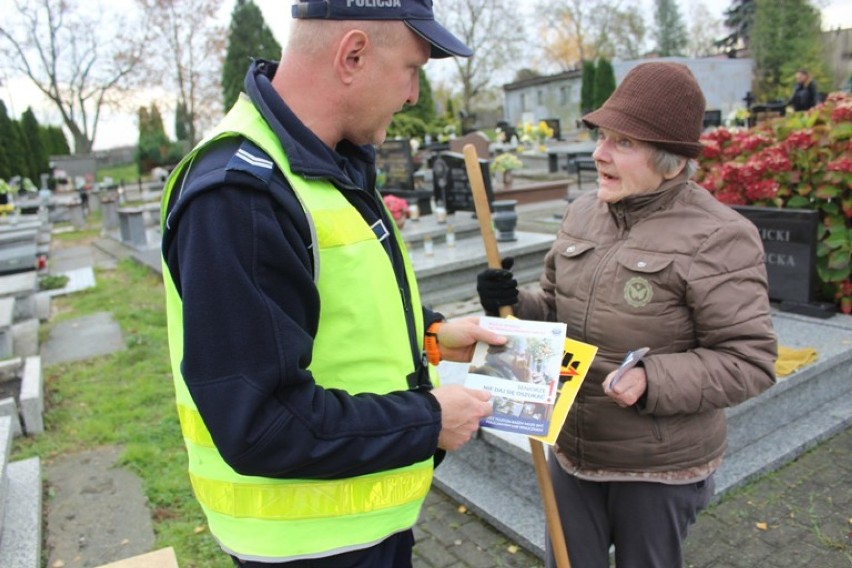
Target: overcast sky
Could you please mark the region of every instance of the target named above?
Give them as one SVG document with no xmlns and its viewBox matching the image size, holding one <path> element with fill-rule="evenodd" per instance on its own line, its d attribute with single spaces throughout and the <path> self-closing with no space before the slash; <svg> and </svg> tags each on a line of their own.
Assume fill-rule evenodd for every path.
<svg viewBox="0 0 852 568">
<path fill-rule="evenodd" d="M 58 113 L 44 101 L 43 97 L 27 79 L 7 77 L 0 88 L 0 96 L 4 101 L 11 115 L 17 119 L 28 106 L 33 105 L 38 120 L 43 123 L 59 124 Z M 139 140 L 135 113 L 116 114 L 106 109 L 99 122 L 97 136 L 94 147 L 98 150 L 124 145 L 133 145 Z M 285 44 L 290 21 L 290 2 L 286 0 L 254 0 L 263 13 L 269 26 L 280 43 Z M 823 7 L 823 25 L 827 28 L 852 28 L 852 0 L 814 0 L 815 4 Z M 679 0 L 682 15 L 687 23 L 694 4 L 703 3 L 715 17 L 721 19 L 725 9 L 730 5 L 730 1 L 710 0 Z M 426 68 L 430 75 L 449 76 L 452 72 L 452 62 L 432 60 Z M 227 26 L 233 6 L 233 2 L 224 2 L 221 12 L 222 23 Z M 641 0 L 646 12 L 646 19 L 649 24 L 652 20 L 653 0 Z M 441 20 L 441 0 L 435 0 L 437 19 Z M 523 7 L 530 8 L 534 3 L 529 0 L 517 0 Z M 166 115 L 167 131 L 171 132 L 172 120 Z M 112 0 L 119 3 L 128 0 Z M 143 101 L 139 104 L 151 104 Z"/>
</svg>

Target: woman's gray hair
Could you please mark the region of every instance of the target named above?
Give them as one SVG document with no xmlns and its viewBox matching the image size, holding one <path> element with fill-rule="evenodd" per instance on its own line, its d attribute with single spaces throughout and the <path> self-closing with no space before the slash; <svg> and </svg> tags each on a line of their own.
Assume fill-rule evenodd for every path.
<svg viewBox="0 0 852 568">
<path fill-rule="evenodd" d="M 688 179 L 694 175 L 698 168 L 698 164 L 696 160 L 683 156 L 672 153 L 658 147 L 652 146 L 652 151 L 651 162 L 657 173 L 665 176 L 682 168 L 686 174 Z"/>
</svg>

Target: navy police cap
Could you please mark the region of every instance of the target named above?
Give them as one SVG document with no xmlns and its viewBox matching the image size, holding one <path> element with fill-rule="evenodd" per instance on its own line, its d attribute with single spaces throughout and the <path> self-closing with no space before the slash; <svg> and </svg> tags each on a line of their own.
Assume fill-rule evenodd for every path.
<svg viewBox="0 0 852 568">
<path fill-rule="evenodd" d="M 444 58 L 454 56 L 470 57 L 473 53 L 471 49 L 435 20 L 432 7 L 432 0 L 303 0 L 292 6 L 292 17 L 300 19 L 364 20 L 402 20 L 416 33 L 431 44 L 431 58 Z"/>
</svg>

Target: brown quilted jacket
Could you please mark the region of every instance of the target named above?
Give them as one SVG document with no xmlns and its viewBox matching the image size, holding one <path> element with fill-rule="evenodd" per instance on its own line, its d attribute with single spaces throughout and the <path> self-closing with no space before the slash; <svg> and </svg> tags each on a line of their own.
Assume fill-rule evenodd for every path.
<svg viewBox="0 0 852 568">
<path fill-rule="evenodd" d="M 656 193 L 634 196 L 609 206 L 591 194 L 581 196 L 569 207 L 554 245 L 546 257 L 540 290 L 523 292 L 514 313 L 517 317 L 567 322 L 568 336 L 599 346 L 599 351 L 557 442 L 560 449 L 578 468 L 633 472 L 666 472 L 704 466 L 723 455 L 726 445 L 725 410 L 773 386 L 777 345 L 770 314 L 762 244 L 754 225 L 683 176 L 665 183 Z M 601 385 L 606 375 L 617 367 L 627 351 L 646 346 L 652 348 L 644 360 L 649 385 L 643 407 L 621 408 L 605 395 Z"/>
</svg>

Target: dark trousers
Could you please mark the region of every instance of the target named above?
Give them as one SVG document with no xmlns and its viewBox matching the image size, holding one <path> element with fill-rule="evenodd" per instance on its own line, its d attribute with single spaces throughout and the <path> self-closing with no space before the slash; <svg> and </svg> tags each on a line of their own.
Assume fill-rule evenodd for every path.
<svg viewBox="0 0 852 568">
<path fill-rule="evenodd" d="M 694 523 L 698 512 L 707 506 L 713 494 L 715 485 L 712 476 L 704 481 L 682 485 L 672 485 L 648 482 L 594 482 L 581 480 L 565 472 L 552 454 L 548 462 L 563 531 L 565 535 L 571 565 L 581 568 L 609 568 L 609 546 L 615 545 L 615 559 L 617 568 L 674 568 L 683 566 L 682 547 L 687 535 L 688 527 Z M 546 568 L 556 568 L 549 535 L 547 541 Z"/>
<path fill-rule="evenodd" d="M 360 550 L 323 558 L 299 560 L 290 562 L 278 563 L 244 562 L 232 556 L 235 566 L 242 568 L 411 568 L 414 539 L 412 530 L 407 530 L 390 536 L 380 543 L 371 547 Z"/>
</svg>

